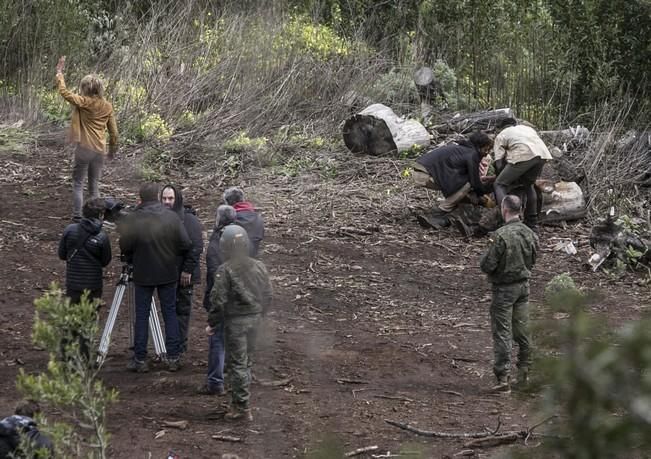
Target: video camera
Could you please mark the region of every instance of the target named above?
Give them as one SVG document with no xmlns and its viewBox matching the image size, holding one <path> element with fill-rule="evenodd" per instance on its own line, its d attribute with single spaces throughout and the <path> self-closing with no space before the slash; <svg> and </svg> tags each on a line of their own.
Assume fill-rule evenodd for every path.
<svg viewBox="0 0 651 459">
<path fill-rule="evenodd" d="M 133 206 L 127 206 L 122 202 L 114 198 L 105 198 L 104 220 L 118 225 L 121 220 L 128 215 L 133 211 Z"/>
</svg>

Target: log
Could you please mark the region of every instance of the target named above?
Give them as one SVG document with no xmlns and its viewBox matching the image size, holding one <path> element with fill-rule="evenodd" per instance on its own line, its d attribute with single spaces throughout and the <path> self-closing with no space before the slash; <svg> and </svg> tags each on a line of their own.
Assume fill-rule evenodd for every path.
<svg viewBox="0 0 651 459">
<path fill-rule="evenodd" d="M 554 183 L 553 181 L 545 180 L 537 180 L 536 185 L 542 198 L 542 206 L 540 218 L 541 222 L 552 222 L 576 220 L 585 217 L 586 213 L 586 201 L 582 190 L 576 182 L 566 182 L 562 181 Z"/>
<path fill-rule="evenodd" d="M 513 112 L 509 107 L 500 109 L 464 114 L 457 113 L 454 117 L 450 119 L 445 123 L 440 125 L 434 126 L 435 130 L 440 133 L 466 133 L 475 130 L 493 131 L 503 122 L 507 120 L 516 120 L 515 116 Z"/>
<path fill-rule="evenodd" d="M 391 108 L 381 104 L 373 104 L 347 120 L 343 127 L 343 140 L 351 152 L 368 154 L 376 156 L 383 155 L 393 152 L 399 152 L 407 150 L 416 145 L 427 147 L 430 143 L 430 135 L 423 125 L 415 120 L 406 120 L 395 114 Z"/>
</svg>

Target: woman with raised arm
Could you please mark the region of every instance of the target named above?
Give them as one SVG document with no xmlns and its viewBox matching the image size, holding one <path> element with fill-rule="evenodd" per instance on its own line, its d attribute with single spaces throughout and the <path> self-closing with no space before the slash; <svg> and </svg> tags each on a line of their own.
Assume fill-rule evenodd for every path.
<svg viewBox="0 0 651 459">
<path fill-rule="evenodd" d="M 83 183 L 86 176 L 88 181 L 88 189 L 91 198 L 99 197 L 99 181 L 106 152 L 106 142 L 105 135 L 107 128 L 110 136 L 108 152 L 108 156 L 111 160 L 117 151 L 118 134 L 116 121 L 112 105 L 104 98 L 103 85 L 100 79 L 94 74 L 89 74 L 82 78 L 79 87 L 79 95 L 71 91 L 65 85 L 63 71 L 65 60 L 65 55 L 59 59 L 56 69 L 56 80 L 57 88 L 62 97 L 71 104 L 73 108 L 70 129 L 68 139 L 75 147 L 73 173 L 73 220 L 78 222 L 81 218 L 81 213 L 83 200 Z"/>
</svg>

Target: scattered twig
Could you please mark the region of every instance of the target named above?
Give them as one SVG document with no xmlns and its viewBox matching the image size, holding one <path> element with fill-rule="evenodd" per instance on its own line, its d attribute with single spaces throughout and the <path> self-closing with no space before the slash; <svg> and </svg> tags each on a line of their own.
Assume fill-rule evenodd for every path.
<svg viewBox="0 0 651 459">
<path fill-rule="evenodd" d="M 241 437 L 232 436 L 228 435 L 212 435 L 211 438 L 221 441 L 228 442 L 232 442 L 236 443 L 242 441 Z"/>
<path fill-rule="evenodd" d="M 335 380 L 337 381 L 336 382 L 340 384 L 369 384 L 369 382 L 367 381 L 354 379 L 340 378 Z"/>
<path fill-rule="evenodd" d="M 396 421 L 385 419 L 385 422 L 399 428 L 416 434 L 422 436 L 440 438 L 484 438 L 488 436 L 494 435 L 494 433 L 488 432 L 447 432 L 427 431 L 413 427 L 408 424 L 402 423 Z"/>
<path fill-rule="evenodd" d="M 376 451 L 380 448 L 376 445 L 372 445 L 374 446 L 369 446 L 356 449 L 347 453 L 345 453 L 345 457 L 352 457 L 360 455 L 369 452 Z"/>
<path fill-rule="evenodd" d="M 384 399 L 395 400 L 410 402 L 414 402 L 416 401 L 407 397 L 399 396 L 379 395 L 375 395 L 372 397 Z"/>
<path fill-rule="evenodd" d="M 479 447 L 477 448 L 485 447 L 489 447 L 513 443 L 522 437 L 522 432 L 507 432 L 502 434 L 498 435 L 487 436 L 483 438 L 477 438 L 464 443 L 464 447 L 470 448 Z"/>
<path fill-rule="evenodd" d="M 179 421 L 163 421 L 162 424 L 163 426 L 168 427 L 177 428 L 181 430 L 185 430 L 188 427 L 189 423 L 187 420 L 181 420 Z"/>
<path fill-rule="evenodd" d="M 290 377 L 289 377 L 284 379 L 273 381 L 259 380 L 258 379 L 257 384 L 264 387 L 280 387 L 288 385 L 292 380 L 294 378 Z"/>
<path fill-rule="evenodd" d="M 442 390 L 439 392 L 449 394 L 461 397 L 463 397 L 463 395 L 462 393 L 450 390 Z"/>
</svg>

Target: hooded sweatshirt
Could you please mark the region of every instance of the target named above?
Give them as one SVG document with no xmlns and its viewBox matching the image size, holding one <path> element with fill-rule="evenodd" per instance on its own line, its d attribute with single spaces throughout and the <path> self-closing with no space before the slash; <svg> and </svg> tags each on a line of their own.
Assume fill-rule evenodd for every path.
<svg viewBox="0 0 651 459">
<path fill-rule="evenodd" d="M 102 223 L 99 219 L 83 218 L 80 222 L 68 225 L 65 229 L 59 244 L 58 253 L 59 258 L 66 261 L 66 289 L 80 291 L 85 289 L 97 290 L 102 288 L 102 268 L 108 265 L 112 258 L 110 240 L 107 235 L 102 229 Z"/>
<path fill-rule="evenodd" d="M 196 284 L 200 283 L 200 258 L 203 251 L 203 235 L 202 226 L 193 209 L 189 206 L 184 206 L 182 192 L 175 185 L 169 184 L 162 188 L 161 195 L 163 189 L 170 188 L 174 190 L 175 200 L 172 210 L 177 214 L 183 223 L 185 229 L 192 242 L 192 248 L 186 254 L 186 255 L 178 260 L 179 268 L 179 277 L 182 272 L 191 273 L 191 283 Z"/>
</svg>

